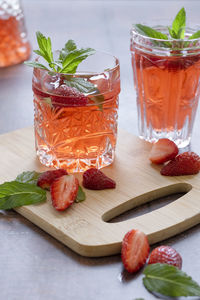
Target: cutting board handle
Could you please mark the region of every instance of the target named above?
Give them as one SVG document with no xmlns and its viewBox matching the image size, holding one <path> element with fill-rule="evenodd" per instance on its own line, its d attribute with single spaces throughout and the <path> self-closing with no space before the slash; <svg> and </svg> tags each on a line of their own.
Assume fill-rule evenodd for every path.
<svg viewBox="0 0 200 300">
<path fill-rule="evenodd" d="M 187 193 L 176 200 L 165 206 L 140 216 L 124 221 L 116 223 L 108 223 L 104 222 L 105 232 L 113 232 L 112 237 L 107 245 L 104 244 L 104 255 L 119 253 L 121 246 L 121 242 L 126 232 L 132 229 L 138 229 L 146 233 L 150 244 L 153 244 L 162 240 L 166 239 L 179 233 L 199 223 L 200 217 L 200 195 L 199 191 L 187 183 L 183 182 L 167 186 L 154 191 L 149 192 L 130 200 L 128 207 L 135 201 L 136 205 L 131 207 L 135 207 L 140 205 L 167 195 L 183 192 Z M 103 215 L 104 220 L 110 216 L 116 214 L 117 211 L 121 213 L 124 209 L 124 207 L 117 207 Z M 117 235 L 113 234 L 117 231 Z M 110 233 L 108 237 L 111 237 Z"/>
</svg>

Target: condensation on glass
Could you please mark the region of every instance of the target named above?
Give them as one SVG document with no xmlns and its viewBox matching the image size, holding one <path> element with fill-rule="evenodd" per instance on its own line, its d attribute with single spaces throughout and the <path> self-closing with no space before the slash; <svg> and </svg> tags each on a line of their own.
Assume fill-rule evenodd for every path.
<svg viewBox="0 0 200 300">
<path fill-rule="evenodd" d="M 30 45 L 27 39 L 27 35 L 24 23 L 24 17 L 22 8 L 19 0 L 0 0 L 0 67 L 4 67 L 20 63 L 27 59 L 30 55 Z"/>
</svg>

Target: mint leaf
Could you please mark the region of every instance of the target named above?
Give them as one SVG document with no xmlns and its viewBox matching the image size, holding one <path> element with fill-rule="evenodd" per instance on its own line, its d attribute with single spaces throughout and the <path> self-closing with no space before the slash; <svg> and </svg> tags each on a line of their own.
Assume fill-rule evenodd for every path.
<svg viewBox="0 0 200 300">
<path fill-rule="evenodd" d="M 47 67 L 39 63 L 32 61 L 34 62 L 29 61 L 25 61 L 24 64 L 28 66 L 35 67 L 33 68 L 38 68 L 42 69 L 49 70 Z"/>
<path fill-rule="evenodd" d="M 135 26 L 138 32 L 144 35 L 148 36 L 152 38 L 161 39 L 167 40 L 168 38 L 168 36 L 167 35 L 160 32 L 152 28 L 145 25 L 139 24 L 135 24 Z"/>
<path fill-rule="evenodd" d="M 169 27 L 168 26 L 168 30 L 171 37 L 175 39 L 177 38 L 176 34 L 173 29 L 172 29 Z"/>
<path fill-rule="evenodd" d="M 75 200 L 75 202 L 78 202 L 76 203 L 84 201 L 86 198 L 85 192 L 83 190 L 81 186 L 79 186 L 77 196 Z"/>
<path fill-rule="evenodd" d="M 174 38 L 179 39 L 184 39 L 185 32 L 186 20 L 186 13 L 184 7 L 177 13 L 177 14 L 172 24 L 172 29 L 173 31 L 175 36 L 171 36 Z"/>
<path fill-rule="evenodd" d="M 175 267 L 170 265 L 156 263 L 158 264 L 152 264 L 147 266 L 143 272 L 145 276 L 143 279 L 143 284 L 150 292 L 154 292 L 159 293 L 166 296 L 175 297 L 186 296 L 184 297 L 191 296 L 200 296 L 200 287 L 192 278 L 182 271 Z"/>
<path fill-rule="evenodd" d="M 16 181 L 24 183 L 35 184 L 36 186 L 37 182 L 37 181 L 39 177 L 41 174 L 41 173 L 33 171 L 26 171 L 28 172 L 24 172 L 20 174 L 16 177 Z"/>
<path fill-rule="evenodd" d="M 91 48 L 87 48 L 85 49 L 79 49 L 81 50 L 76 49 L 72 51 L 67 54 L 62 62 L 62 69 L 58 71 L 61 73 L 75 73 L 78 66 L 78 65 L 90 55 L 94 54 L 95 52 L 95 50 Z"/>
<path fill-rule="evenodd" d="M 12 181 L 10 182 L 4 182 L 6 183 L 0 185 L 0 209 L 4 209 L 5 210 L 10 209 L 21 206 L 26 205 L 34 204 L 38 203 L 43 202 L 46 200 L 46 191 L 45 191 L 38 187 L 32 184 L 27 183 L 23 183 L 16 181 Z"/>
<path fill-rule="evenodd" d="M 69 53 L 70 52 L 75 50 L 76 48 L 77 50 L 77 47 L 74 41 L 72 40 L 68 40 L 67 44 L 66 42 L 64 49 L 63 47 L 62 50 L 60 52 L 59 60 L 63 61 L 65 58 Z"/>
<path fill-rule="evenodd" d="M 65 84 L 70 87 L 76 88 L 78 90 L 83 93 L 89 93 L 87 94 L 94 92 L 99 92 L 95 85 L 83 78 L 73 77 L 68 77 L 68 79 L 64 80 Z"/>
<path fill-rule="evenodd" d="M 95 95 L 89 98 L 99 107 L 100 112 L 101 111 L 103 111 L 103 106 L 104 96 L 100 94 L 98 95 L 95 96 Z"/>
<path fill-rule="evenodd" d="M 89 94 L 94 93 L 94 95 L 92 97 L 90 94 L 90 99 L 98 106 L 101 111 L 103 110 L 103 106 L 102 104 L 104 100 L 104 96 L 100 94 L 100 92 L 96 86 L 92 83 L 83 78 L 80 78 L 68 76 L 64 81 L 66 85 L 77 89 L 78 90 L 82 93 L 86 93 Z M 96 94 L 98 95 L 95 95 Z"/>
<path fill-rule="evenodd" d="M 194 39 L 200 38 L 200 30 L 199 30 L 193 34 L 188 38 L 189 40 Z"/>
<path fill-rule="evenodd" d="M 168 40 L 168 36 L 167 35 L 160 32 L 148 26 L 140 24 L 135 24 L 136 30 L 141 34 L 152 38 L 164 40 Z M 154 41 L 153 40 L 154 44 L 159 44 L 164 46 L 165 47 L 171 47 L 171 43 L 166 41 L 167 42 L 163 41 L 156 42 L 158 41 Z"/>
<path fill-rule="evenodd" d="M 46 61 L 50 64 L 53 62 L 53 56 L 52 52 L 51 39 L 48 37 L 47 39 L 40 31 L 36 32 L 37 41 L 40 49 L 40 51 L 35 53 L 40 53 L 39 55 L 43 56 Z"/>
</svg>

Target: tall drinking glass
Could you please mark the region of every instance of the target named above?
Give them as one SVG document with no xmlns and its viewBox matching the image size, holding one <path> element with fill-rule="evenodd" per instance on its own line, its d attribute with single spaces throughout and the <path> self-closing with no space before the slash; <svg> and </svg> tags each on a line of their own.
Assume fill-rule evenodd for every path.
<svg viewBox="0 0 200 300">
<path fill-rule="evenodd" d="M 180 147 L 185 147 L 190 143 L 192 131 L 199 99 L 200 91 L 200 39 L 190 40 L 187 39 L 183 40 L 161 40 L 145 36 L 140 34 L 132 27 L 131 34 L 131 51 L 134 80 L 137 96 L 138 122 L 139 132 L 139 136 L 147 141 L 154 142 L 161 138 L 168 138 L 174 141 Z M 157 26 L 155 29 L 167 34 L 168 29 L 165 27 Z M 187 27 L 186 32 L 186 39 L 195 32 Z"/>
</svg>

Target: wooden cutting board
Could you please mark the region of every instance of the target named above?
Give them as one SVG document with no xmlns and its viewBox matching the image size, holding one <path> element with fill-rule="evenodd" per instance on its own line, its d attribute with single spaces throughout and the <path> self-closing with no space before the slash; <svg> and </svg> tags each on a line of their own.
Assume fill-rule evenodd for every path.
<svg viewBox="0 0 200 300">
<path fill-rule="evenodd" d="M 104 172 L 116 181 L 118 187 L 112 190 L 94 191 L 86 190 L 87 199 L 83 202 L 74 204 L 64 212 L 58 212 L 52 207 L 49 192 L 47 202 L 43 204 L 21 207 L 16 209 L 16 211 L 57 239 L 81 255 L 93 257 L 110 255 L 115 254 L 120 252 L 121 242 L 126 232 L 133 228 L 137 228 L 146 233 L 151 244 L 162 240 L 177 234 L 199 223 L 200 221 L 200 175 L 193 176 L 169 177 L 161 176 L 159 172 L 160 167 L 151 165 L 148 159 L 149 152 L 151 145 L 124 131 L 120 131 L 118 137 L 118 141 L 115 161 L 112 166 L 104 168 Z M 0 183 L 7 181 L 14 180 L 21 172 L 31 170 L 42 171 L 46 170 L 39 162 L 36 156 L 34 146 L 34 137 L 32 128 L 26 128 L 0 136 L 0 155 L 1 159 L 0 178 Z M 180 192 L 187 192 L 184 196 L 163 207 L 146 214 L 124 221 L 116 223 L 108 223 L 108 221 L 121 213 L 158 198 Z M 78 177 L 81 183 L 82 175 L 78 173 Z"/>
</svg>

